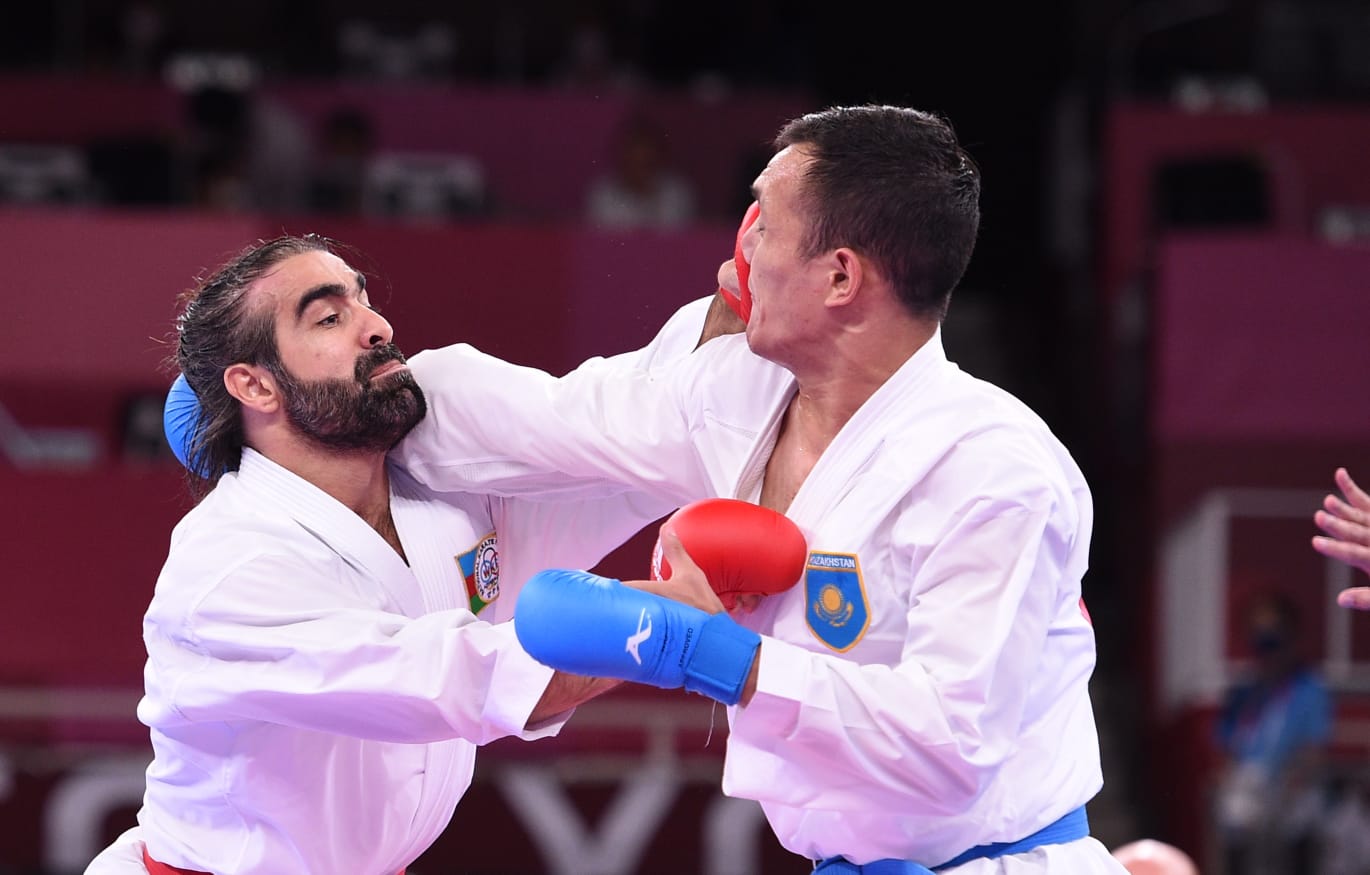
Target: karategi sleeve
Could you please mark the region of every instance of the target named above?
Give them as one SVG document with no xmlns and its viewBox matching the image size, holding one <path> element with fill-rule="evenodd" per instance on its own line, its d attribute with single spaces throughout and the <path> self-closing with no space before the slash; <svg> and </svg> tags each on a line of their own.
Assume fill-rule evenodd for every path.
<svg viewBox="0 0 1370 875">
<path fill-rule="evenodd" d="M 147 707 L 163 713 L 139 713 L 152 726 L 164 721 L 256 721 L 391 742 L 429 742 L 457 737 L 479 744 L 510 735 L 530 739 L 557 733 L 562 719 L 527 732 L 522 729 L 553 673 L 530 658 L 518 644 L 511 624 L 486 624 L 462 608 L 412 618 L 386 610 L 357 589 L 341 558 L 330 569 L 290 556 L 257 555 L 232 567 L 185 608 L 154 603 L 144 623 L 149 659 Z"/>
<path fill-rule="evenodd" d="M 591 569 L 613 551 L 645 528 L 674 511 L 675 505 L 633 493 L 611 498 L 586 501 L 539 501 L 520 499 L 499 499 L 495 511 L 501 544 L 501 577 L 517 587 L 538 571 L 551 568 Z M 639 578 L 648 576 L 650 555 L 643 553 Z"/>
<path fill-rule="evenodd" d="M 694 350 L 702 334 L 714 296 L 710 295 L 687 303 L 672 314 L 649 343 L 640 349 L 614 357 L 609 361 L 615 361 L 622 366 L 648 370 L 665 366 Z"/>
<path fill-rule="evenodd" d="M 560 499 L 604 497 L 632 488 L 676 506 L 712 494 L 695 447 L 699 423 L 688 416 L 690 405 L 684 398 L 694 355 L 651 371 L 624 367 L 613 359 L 591 359 L 563 377 L 501 361 L 463 343 L 415 355 L 409 363 L 428 401 L 428 416 L 392 451 L 392 458 L 428 487 L 445 491 L 481 491 L 503 496 L 531 496 Z"/>
<path fill-rule="evenodd" d="M 592 495 L 575 501 L 528 498 L 493 499 L 492 508 L 501 544 L 501 574 L 504 580 L 518 588 L 534 573 L 549 568 L 591 568 L 649 524 L 669 515 L 678 504 L 631 490 L 619 492 L 606 498 Z M 601 367 L 628 370 L 648 370 L 664 368 L 693 352 L 699 340 L 713 296 L 695 300 L 678 309 L 646 347 L 606 359 Z M 649 556 L 642 556 L 642 576 L 647 574 Z"/>
<path fill-rule="evenodd" d="M 733 708 L 729 758 L 738 764 L 725 774 L 724 793 L 790 806 L 861 812 L 876 810 L 952 816 L 965 812 L 990 783 L 1019 740 L 1022 726 L 1043 716 L 1030 711 L 1028 701 L 1042 702 L 1041 682 L 1067 687 L 1092 670 L 1092 630 L 1078 614 L 1078 587 L 1067 586 L 1074 534 L 1046 492 L 1018 501 L 984 497 L 957 509 L 934 544 L 894 524 L 891 573 L 915 578 L 907 613 L 908 633 L 897 665 L 865 665 L 768 637 L 763 639 L 756 693 L 746 706 Z M 1079 658 L 1062 665 L 1046 664 L 1048 631 L 1055 618 L 1072 616 L 1061 633 L 1080 635 Z M 873 578 L 870 587 L 889 585 Z"/>
</svg>

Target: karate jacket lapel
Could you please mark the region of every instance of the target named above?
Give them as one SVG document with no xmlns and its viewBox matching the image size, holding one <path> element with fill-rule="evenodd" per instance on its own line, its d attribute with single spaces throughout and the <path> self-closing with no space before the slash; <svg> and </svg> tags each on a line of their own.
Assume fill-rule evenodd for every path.
<svg viewBox="0 0 1370 875">
<path fill-rule="evenodd" d="M 401 468 L 393 464 L 389 468 L 390 473 L 392 513 L 408 559 L 410 571 L 419 585 L 423 602 L 429 612 L 469 607 L 466 592 L 460 569 L 445 539 L 456 536 L 455 528 L 464 528 L 473 521 L 468 515 L 459 520 L 453 518 L 454 510 L 445 503 L 437 500 Z M 479 536 L 485 532 L 471 531 L 472 535 Z"/>
<path fill-rule="evenodd" d="M 910 483 L 915 482 L 938 460 L 957 432 L 954 422 L 946 420 L 952 409 L 936 403 L 938 381 L 957 367 L 945 358 L 939 330 L 892 375 L 855 413 L 822 454 L 800 489 L 786 514 L 811 536 L 820 526 L 828 511 L 836 507 L 888 440 L 916 431 L 928 435 L 927 453 L 898 455 L 906 476 L 885 477 L 888 468 L 881 472 L 887 486 L 875 504 L 865 504 L 865 519 L 878 519 L 907 494 Z"/>
<path fill-rule="evenodd" d="M 425 613 L 423 599 L 412 572 L 397 552 L 368 524 L 357 514 L 317 487 L 250 449 L 244 449 L 240 469 L 258 493 L 258 500 L 280 506 L 303 528 L 327 544 L 349 564 L 377 582 L 406 616 L 417 617 Z"/>
</svg>

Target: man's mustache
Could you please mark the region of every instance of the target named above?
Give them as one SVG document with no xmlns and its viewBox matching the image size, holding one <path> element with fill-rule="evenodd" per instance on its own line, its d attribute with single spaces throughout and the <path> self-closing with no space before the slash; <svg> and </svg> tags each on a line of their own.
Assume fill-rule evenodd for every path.
<svg viewBox="0 0 1370 875">
<path fill-rule="evenodd" d="M 371 375 L 380 367 L 391 362 L 406 363 L 406 358 L 394 343 L 387 343 L 374 348 L 362 356 L 358 358 L 355 370 L 355 375 L 358 382 L 363 384 L 367 383 Z"/>
</svg>

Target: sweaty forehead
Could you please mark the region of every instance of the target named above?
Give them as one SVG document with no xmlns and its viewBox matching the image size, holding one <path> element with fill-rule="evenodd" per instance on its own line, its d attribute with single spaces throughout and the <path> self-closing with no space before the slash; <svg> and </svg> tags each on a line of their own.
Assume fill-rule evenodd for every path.
<svg viewBox="0 0 1370 875">
<path fill-rule="evenodd" d="M 324 251 L 309 251 L 287 257 L 257 278 L 249 288 L 249 294 L 258 300 L 260 305 L 273 307 L 277 312 L 293 312 L 293 308 L 301 296 L 322 285 L 335 284 L 350 289 L 357 287 L 357 274 L 348 264 L 335 254 Z"/>
<path fill-rule="evenodd" d="M 775 199 L 783 197 L 793 197 L 800 192 L 805 172 L 813 159 L 811 154 L 803 144 L 786 146 L 774 155 L 759 175 L 753 185 L 753 194 L 760 200 Z"/>
</svg>

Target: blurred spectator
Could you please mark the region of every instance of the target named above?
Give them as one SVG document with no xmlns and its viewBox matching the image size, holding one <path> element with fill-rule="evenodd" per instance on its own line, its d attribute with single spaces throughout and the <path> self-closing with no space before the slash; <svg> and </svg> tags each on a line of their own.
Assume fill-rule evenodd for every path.
<svg viewBox="0 0 1370 875">
<path fill-rule="evenodd" d="M 1370 17 L 1362 0 L 1261 0 L 1256 6 L 1253 33 L 1253 59 L 1255 69 L 1276 99 L 1295 100 L 1318 96 L 1357 100 L 1370 96 Z"/>
<path fill-rule="evenodd" d="M 1331 804 L 1321 828 L 1324 850 L 1319 875 L 1370 875 L 1370 785 L 1362 778 L 1349 777 L 1334 781 Z"/>
<path fill-rule="evenodd" d="M 621 56 L 613 32 L 601 16 L 585 15 L 568 25 L 560 55 L 550 75 L 551 83 L 562 88 L 598 92 L 629 91 L 645 87 L 647 83 L 644 73 L 631 62 Z"/>
<path fill-rule="evenodd" d="M 608 173 L 594 180 L 588 192 L 586 211 L 587 219 L 595 226 L 616 228 L 642 227 L 677 228 L 694 220 L 695 198 L 692 185 L 671 166 L 664 133 L 640 113 L 628 117 L 618 130 L 612 146 L 612 164 Z"/>
<path fill-rule="evenodd" d="M 291 112 L 255 91 L 257 73 L 250 61 L 234 56 L 188 55 L 176 59 L 169 67 L 169 79 L 186 94 L 187 138 L 184 157 L 189 177 L 190 202 L 210 210 L 294 211 L 303 208 L 308 181 L 309 137 L 303 125 Z"/>
<path fill-rule="evenodd" d="M 460 42 L 458 32 L 447 23 L 439 20 L 428 20 L 416 24 L 411 28 L 391 29 L 371 20 L 349 19 L 339 24 L 337 36 L 338 48 L 345 75 L 361 79 L 397 81 L 445 80 L 449 78 Z"/>
<path fill-rule="evenodd" d="M 1248 609 L 1246 630 L 1254 662 L 1253 673 L 1231 689 L 1218 718 L 1217 740 L 1225 761 L 1218 788 L 1217 814 L 1227 875 L 1278 875 L 1316 872 L 1318 833 L 1325 809 L 1323 762 L 1332 724 L 1332 701 L 1323 680 L 1300 658 L 1297 608 L 1287 596 L 1270 593 L 1257 597 Z"/>
<path fill-rule="evenodd" d="M 190 201 L 195 206 L 215 211 L 231 211 L 244 210 L 250 206 L 246 180 L 250 97 L 242 91 L 217 85 L 208 85 L 194 90 L 186 96 L 188 127 L 187 159 L 190 183 Z"/>
<path fill-rule="evenodd" d="M 379 152 L 368 162 L 363 195 L 363 212 L 372 216 L 431 222 L 478 219 L 489 215 L 493 208 L 493 199 L 487 187 L 485 171 L 479 160 L 470 155 L 456 153 L 396 152 Z"/>
<path fill-rule="evenodd" d="M 362 211 L 367 169 L 375 148 L 375 135 L 371 119 L 359 109 L 346 106 L 334 109 L 324 121 L 314 160 L 308 195 L 308 206 L 315 211 L 339 214 L 354 214 Z"/>
<path fill-rule="evenodd" d="M 92 184 L 84 156 L 75 147 L 59 145 L 14 144 L 0 142 L 0 203 L 74 205 L 90 200 Z"/>
<path fill-rule="evenodd" d="M 120 66 L 132 73 L 146 75 L 157 74 L 170 48 L 169 27 L 163 3 L 155 0 L 130 0 L 121 11 L 118 30 L 120 41 Z"/>
<path fill-rule="evenodd" d="M 246 157 L 247 181 L 250 201 L 255 209 L 270 211 L 295 211 L 303 208 L 307 187 L 311 140 L 308 130 L 296 115 L 282 104 L 255 94 L 250 103 L 248 139 Z"/>
<path fill-rule="evenodd" d="M 119 0 L 119 2 L 85 2 L 80 9 L 70 9 L 54 18 L 63 19 L 57 32 L 80 41 L 81 57 L 68 56 L 86 70 L 93 72 L 110 72 L 133 77 L 156 77 L 178 41 L 169 0 Z M 62 44 L 59 40 L 54 47 L 60 51 Z"/>
</svg>

